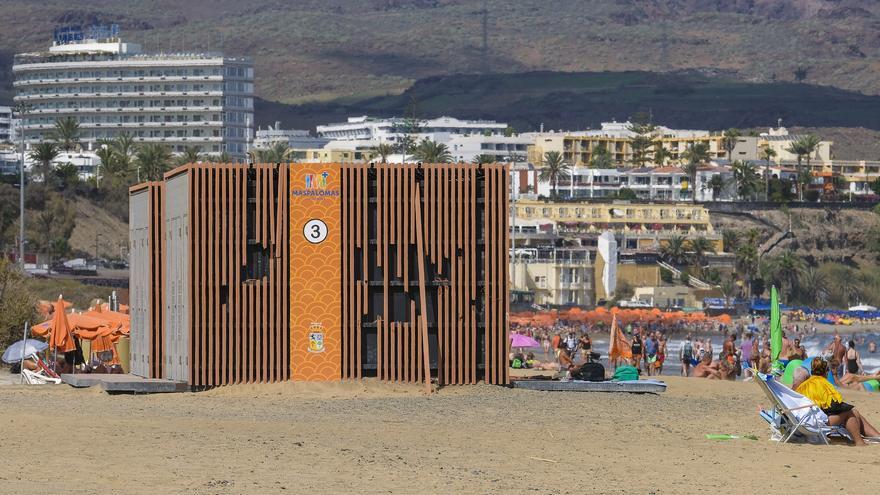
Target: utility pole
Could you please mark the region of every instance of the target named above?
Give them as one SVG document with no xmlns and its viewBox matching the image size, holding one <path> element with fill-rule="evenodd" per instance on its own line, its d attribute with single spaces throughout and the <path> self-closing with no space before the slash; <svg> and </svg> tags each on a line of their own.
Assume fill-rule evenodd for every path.
<svg viewBox="0 0 880 495">
<path fill-rule="evenodd" d="M 100 233 L 96 233 L 95 240 L 95 262 L 96 266 L 99 258 L 98 254 L 99 244 L 99 238 L 101 235 Z"/>
<path fill-rule="evenodd" d="M 21 269 L 24 270 L 25 264 L 25 175 L 25 156 L 24 119 L 30 108 L 28 104 L 21 102 L 14 108 L 19 118 L 20 162 L 20 222 L 19 245 L 19 261 L 21 265 Z"/>
</svg>

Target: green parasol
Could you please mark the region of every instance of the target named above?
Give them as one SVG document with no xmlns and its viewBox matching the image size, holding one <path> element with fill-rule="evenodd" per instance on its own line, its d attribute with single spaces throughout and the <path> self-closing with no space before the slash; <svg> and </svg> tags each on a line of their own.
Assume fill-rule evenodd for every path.
<svg viewBox="0 0 880 495">
<path fill-rule="evenodd" d="M 782 348 L 782 333 L 780 307 L 778 293 L 776 287 L 772 285 L 771 290 L 770 321 L 770 337 L 772 368 L 773 374 L 782 374 L 784 368 L 779 359 Z"/>
</svg>

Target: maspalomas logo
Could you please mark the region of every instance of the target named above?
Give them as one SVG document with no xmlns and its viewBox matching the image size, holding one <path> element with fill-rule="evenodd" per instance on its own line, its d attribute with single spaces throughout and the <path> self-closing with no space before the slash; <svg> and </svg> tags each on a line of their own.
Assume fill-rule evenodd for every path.
<svg viewBox="0 0 880 495">
<path fill-rule="evenodd" d="M 293 189 L 290 193 L 294 196 L 311 196 L 315 197 L 340 196 L 340 190 L 329 188 L 330 182 L 330 174 L 327 170 L 319 174 L 305 174 L 303 179 L 304 181 L 304 189 Z"/>
<path fill-rule="evenodd" d="M 322 323 L 318 322 L 314 322 L 310 325 L 309 332 L 309 342 L 308 351 L 311 353 L 320 353 L 325 351 L 324 343 L 324 329 Z"/>
</svg>

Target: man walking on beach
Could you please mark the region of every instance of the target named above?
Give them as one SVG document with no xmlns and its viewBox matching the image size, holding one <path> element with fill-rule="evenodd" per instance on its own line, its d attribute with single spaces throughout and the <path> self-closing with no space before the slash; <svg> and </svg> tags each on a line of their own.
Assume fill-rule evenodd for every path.
<svg viewBox="0 0 880 495">
<path fill-rule="evenodd" d="M 743 372 L 743 377 L 745 381 L 751 380 L 752 375 L 750 369 L 752 365 L 752 353 L 754 346 L 753 337 L 751 332 L 746 334 L 746 335 L 740 348 L 740 361 Z"/>
<path fill-rule="evenodd" d="M 646 373 L 649 377 L 655 374 L 655 363 L 657 359 L 658 342 L 654 333 L 650 333 L 645 343 L 645 365 Z"/>
<path fill-rule="evenodd" d="M 694 350 L 691 336 L 689 333 L 680 348 L 681 372 L 682 376 L 686 377 L 689 376 L 691 363 L 694 358 Z"/>
</svg>

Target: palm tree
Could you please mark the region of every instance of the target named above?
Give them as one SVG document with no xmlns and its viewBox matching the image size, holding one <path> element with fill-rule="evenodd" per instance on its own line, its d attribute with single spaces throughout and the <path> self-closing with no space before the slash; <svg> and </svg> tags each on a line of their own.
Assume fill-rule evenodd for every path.
<svg viewBox="0 0 880 495">
<path fill-rule="evenodd" d="M 98 141 L 99 146 L 95 152 L 100 161 L 100 165 L 99 174 L 96 174 L 96 184 L 97 184 L 99 175 L 103 174 L 103 176 L 116 176 L 116 167 L 118 162 L 112 149 L 106 142 Z"/>
<path fill-rule="evenodd" d="M 734 179 L 737 185 L 737 194 L 741 199 L 750 196 L 754 197 L 760 186 L 760 177 L 756 170 L 754 164 L 737 160 L 732 165 Z"/>
<path fill-rule="evenodd" d="M 176 161 L 177 165 L 183 165 L 193 163 L 198 163 L 203 161 L 203 156 L 200 151 L 200 147 L 196 146 L 187 146 L 181 155 L 177 157 Z"/>
<path fill-rule="evenodd" d="M 156 143 L 143 145 L 137 149 L 135 156 L 135 161 L 141 171 L 141 179 L 149 181 L 161 180 L 164 173 L 168 170 L 172 157 L 171 153 L 168 147 L 161 144 Z"/>
<path fill-rule="evenodd" d="M 731 304 L 730 302 L 731 298 L 735 297 L 737 293 L 737 285 L 736 280 L 732 277 L 723 277 L 717 285 L 725 301 L 725 307 L 730 308 Z"/>
<path fill-rule="evenodd" d="M 394 153 L 395 147 L 388 143 L 383 142 L 378 144 L 375 148 L 375 151 L 379 156 L 381 160 L 381 163 L 387 163 L 387 158 Z"/>
<path fill-rule="evenodd" d="M 666 161 L 672 158 L 671 152 L 663 146 L 661 142 L 655 144 L 653 160 L 656 165 L 662 167 Z"/>
<path fill-rule="evenodd" d="M 741 137 L 741 133 L 739 129 L 734 128 L 730 128 L 723 132 L 722 144 L 727 153 L 727 157 L 729 161 L 733 161 L 732 153 L 737 144 L 739 137 Z"/>
<path fill-rule="evenodd" d="M 418 144 L 413 152 L 413 160 L 424 163 L 448 163 L 452 160 L 452 156 L 446 145 L 442 143 L 438 143 L 427 138 L 423 138 Z"/>
<path fill-rule="evenodd" d="M 549 182 L 551 185 L 551 195 L 554 200 L 558 197 L 557 190 L 558 181 L 561 179 L 566 179 L 570 177 L 570 165 L 563 159 L 562 154 L 556 151 L 551 151 L 544 154 L 543 167 L 542 165 L 538 178 L 540 182 Z"/>
<path fill-rule="evenodd" d="M 723 248 L 725 252 L 732 253 L 736 251 L 739 246 L 739 232 L 731 229 L 725 229 L 722 233 Z"/>
<path fill-rule="evenodd" d="M 702 273 L 703 266 L 706 262 L 706 253 L 715 253 L 715 249 L 713 243 L 704 237 L 698 237 L 688 241 L 687 246 L 691 256 L 691 263 L 696 266 L 698 273 Z"/>
<path fill-rule="evenodd" d="M 808 303 L 822 307 L 825 305 L 830 295 L 830 292 L 827 287 L 828 281 L 824 274 L 811 267 L 810 267 L 803 273 L 802 284 L 808 298 Z"/>
<path fill-rule="evenodd" d="M 57 165 L 53 172 L 58 181 L 58 189 L 64 191 L 71 191 L 71 188 L 75 186 L 79 181 L 79 172 L 77 167 L 71 163 L 68 162 Z"/>
<path fill-rule="evenodd" d="M 767 201 L 769 200 L 769 190 L 770 168 L 770 164 L 772 160 L 777 154 L 773 148 L 767 146 L 762 149 L 760 157 L 761 156 L 761 160 L 765 160 L 764 174 L 765 188 L 765 195 L 764 200 Z"/>
<path fill-rule="evenodd" d="M 495 155 L 487 154 L 480 154 L 475 156 L 472 162 L 476 164 L 491 163 L 496 163 L 497 161 Z"/>
<path fill-rule="evenodd" d="M 798 193 L 798 199 L 802 201 L 803 199 L 803 188 L 800 180 L 803 174 L 802 163 L 804 156 L 807 152 L 803 144 L 800 140 L 796 140 L 791 143 L 791 145 L 785 149 L 788 152 L 796 155 L 797 162 L 798 184 L 799 182 Z"/>
<path fill-rule="evenodd" d="M 690 182 L 690 187 L 692 194 L 692 201 L 696 203 L 696 177 L 699 166 L 709 161 L 709 149 L 708 144 L 701 142 L 697 142 L 688 147 L 682 154 L 682 158 L 685 162 L 683 169 L 688 175 Z"/>
<path fill-rule="evenodd" d="M 775 281 L 790 294 L 797 288 L 806 269 L 806 263 L 791 251 L 786 251 L 780 255 L 767 260 L 763 269 L 771 280 Z"/>
<path fill-rule="evenodd" d="M 73 150 L 78 146 L 80 130 L 79 124 L 76 118 L 70 116 L 61 118 L 56 120 L 52 134 L 53 139 L 57 142 L 59 147 L 65 151 L 69 151 Z"/>
<path fill-rule="evenodd" d="M 280 163 L 288 161 L 292 151 L 289 147 L 288 143 L 284 141 L 277 141 L 272 143 L 269 148 L 256 149 L 250 152 L 251 159 L 257 163 Z"/>
<path fill-rule="evenodd" d="M 739 246 L 735 251 L 736 263 L 736 270 L 742 276 L 746 290 L 747 297 L 751 298 L 752 283 L 758 271 L 759 263 L 759 257 L 756 243 L 748 242 Z"/>
<path fill-rule="evenodd" d="M 799 148 L 803 153 L 807 167 L 801 172 L 799 167 L 798 181 L 801 185 L 800 189 L 805 189 L 810 183 L 812 179 L 811 159 L 821 141 L 819 137 L 811 134 L 809 134 L 798 138 Z"/>
<path fill-rule="evenodd" d="M 666 243 L 660 247 L 660 255 L 663 260 L 674 266 L 678 266 L 682 265 L 687 261 L 687 257 L 685 249 L 685 238 L 682 236 L 673 236 L 668 239 Z"/>
<path fill-rule="evenodd" d="M 33 147 L 29 153 L 29 159 L 34 162 L 38 163 L 37 171 L 44 182 L 46 182 L 49 178 L 49 172 L 51 168 L 52 161 L 56 159 L 60 152 L 55 143 L 47 141 L 43 141 L 33 146 Z"/>
<path fill-rule="evenodd" d="M 614 159 L 604 144 L 600 144 L 594 148 L 591 154 L 588 166 L 595 169 L 606 169 L 614 167 Z"/>
<path fill-rule="evenodd" d="M 725 188 L 727 182 L 724 179 L 720 174 L 714 174 L 707 183 L 702 186 L 705 189 L 711 190 L 712 196 L 712 201 L 717 201 L 717 198 Z"/>
</svg>

